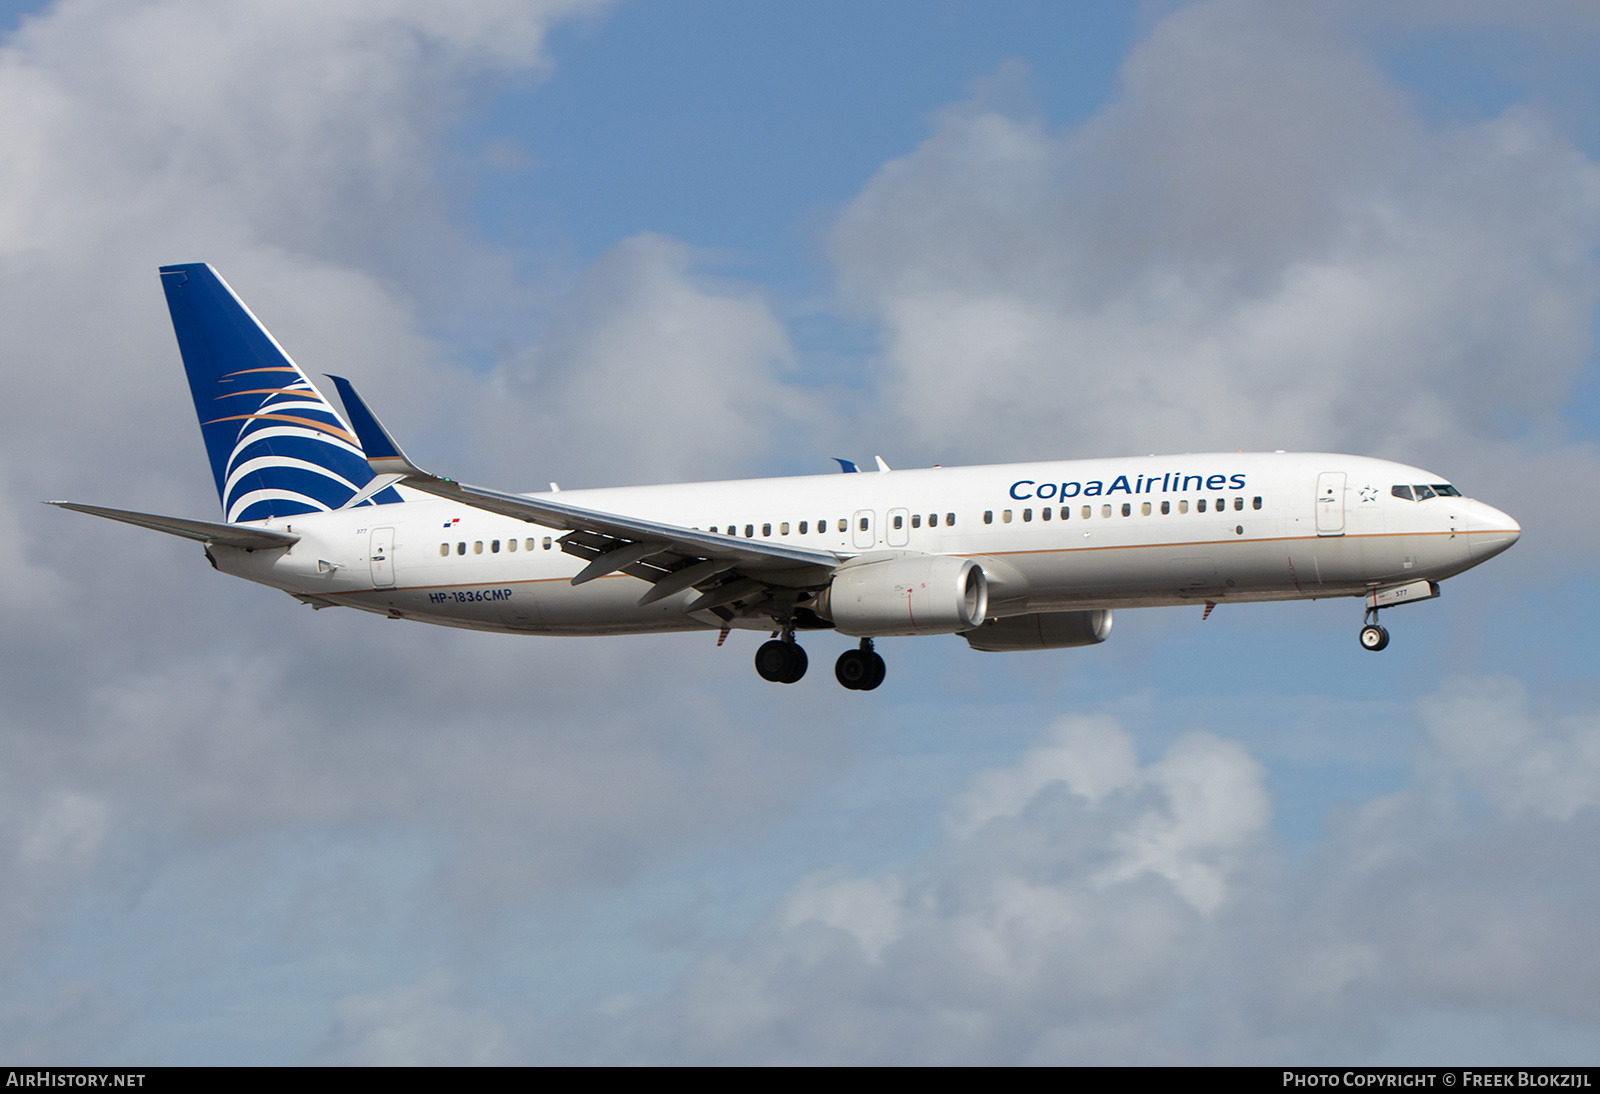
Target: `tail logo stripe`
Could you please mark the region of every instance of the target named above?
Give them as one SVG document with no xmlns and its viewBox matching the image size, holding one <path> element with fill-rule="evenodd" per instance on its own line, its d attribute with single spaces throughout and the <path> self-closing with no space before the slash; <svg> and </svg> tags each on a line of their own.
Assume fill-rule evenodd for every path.
<svg viewBox="0 0 1600 1094">
<path fill-rule="evenodd" d="M 272 420 L 288 422 L 335 436 L 351 444 L 357 444 L 356 438 L 347 430 L 322 424 L 309 419 L 294 416 L 277 414 L 251 414 L 222 417 L 201 424 L 208 425 L 226 421 L 249 420 Z M 241 441 L 249 439 L 247 434 Z"/>
</svg>

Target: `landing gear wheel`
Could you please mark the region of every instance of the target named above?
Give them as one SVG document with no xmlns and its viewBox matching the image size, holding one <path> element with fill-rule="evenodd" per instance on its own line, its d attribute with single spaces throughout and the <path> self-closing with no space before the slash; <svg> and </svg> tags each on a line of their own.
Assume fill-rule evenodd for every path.
<svg viewBox="0 0 1600 1094">
<path fill-rule="evenodd" d="M 758 673 L 762 678 L 771 682 L 788 683 L 798 682 L 804 675 L 808 666 L 808 657 L 803 649 L 794 643 L 773 639 L 759 647 L 755 657 L 755 665 Z"/>
<path fill-rule="evenodd" d="M 859 690 L 870 691 L 875 689 L 882 684 L 886 676 L 886 664 L 880 655 L 873 652 L 868 654 L 871 670 L 871 676 L 860 686 Z"/>
<path fill-rule="evenodd" d="M 862 648 L 844 652 L 836 662 L 835 675 L 841 685 L 848 689 L 867 691 L 876 689 L 886 677 L 886 665 L 882 658 L 873 651 L 869 640 L 863 642 Z"/>
<path fill-rule="evenodd" d="M 864 683 L 870 678 L 871 668 L 867 653 L 857 650 L 848 650 L 836 660 L 835 672 L 836 678 L 843 687 L 852 690 L 861 690 Z"/>
<path fill-rule="evenodd" d="M 1361 629 L 1359 639 L 1362 648 L 1374 652 L 1384 650 L 1389 642 L 1389 634 L 1385 628 L 1376 624 L 1368 624 Z"/>
</svg>

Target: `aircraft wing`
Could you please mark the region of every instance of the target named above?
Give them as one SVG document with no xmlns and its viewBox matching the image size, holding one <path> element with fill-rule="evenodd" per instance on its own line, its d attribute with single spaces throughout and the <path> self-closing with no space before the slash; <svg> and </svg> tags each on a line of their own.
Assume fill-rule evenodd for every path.
<svg viewBox="0 0 1600 1094">
<path fill-rule="evenodd" d="M 620 571 L 653 583 L 639 603 L 646 604 L 693 586 L 703 592 L 686 610 L 713 609 L 734 601 L 758 599 L 775 589 L 797 589 L 824 585 L 843 559 L 832 552 L 739 538 L 570 505 L 547 498 L 535 498 L 473 486 L 428 473 L 411 462 L 346 379 L 331 376 L 373 470 L 380 475 L 401 475 L 405 486 L 483 510 L 568 532 L 561 540 L 562 551 L 590 561 L 572 580 L 575 585 Z"/>
<path fill-rule="evenodd" d="M 206 543 L 252 549 L 288 547 L 299 541 L 299 535 L 278 530 L 242 525 L 225 524 L 86 505 L 64 501 L 51 501 L 46 504 L 99 516 Z"/>
</svg>

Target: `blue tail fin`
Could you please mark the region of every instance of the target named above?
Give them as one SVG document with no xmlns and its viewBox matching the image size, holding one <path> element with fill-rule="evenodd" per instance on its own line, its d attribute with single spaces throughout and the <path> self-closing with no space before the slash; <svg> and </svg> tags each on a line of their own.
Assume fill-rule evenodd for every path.
<svg viewBox="0 0 1600 1094">
<path fill-rule="evenodd" d="M 374 477 L 358 440 L 345 422 L 228 286 L 207 264 L 198 263 L 160 267 L 162 282 L 226 520 L 230 523 L 338 509 Z M 375 494 L 370 503 L 387 504 L 403 500 L 391 486 Z"/>
</svg>

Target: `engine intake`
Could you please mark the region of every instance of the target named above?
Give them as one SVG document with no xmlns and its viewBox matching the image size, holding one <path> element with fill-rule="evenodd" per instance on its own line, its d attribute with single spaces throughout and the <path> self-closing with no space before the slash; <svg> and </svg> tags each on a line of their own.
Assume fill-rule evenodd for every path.
<svg viewBox="0 0 1600 1094">
<path fill-rule="evenodd" d="M 820 615 L 833 621 L 839 633 L 859 637 L 875 637 L 959 632 L 981 625 L 987 610 L 987 584 L 982 568 L 971 560 L 931 555 L 914 555 L 848 565 L 839 570 L 810 607 Z"/>
<path fill-rule="evenodd" d="M 1007 652 L 1067 648 L 1098 644 L 1107 638 L 1112 628 L 1113 618 L 1111 610 L 1089 610 L 1085 611 L 1038 613 L 991 620 L 974 629 L 963 632 L 963 636 L 973 649 L 990 652 Z"/>
</svg>

